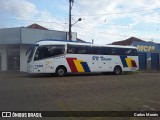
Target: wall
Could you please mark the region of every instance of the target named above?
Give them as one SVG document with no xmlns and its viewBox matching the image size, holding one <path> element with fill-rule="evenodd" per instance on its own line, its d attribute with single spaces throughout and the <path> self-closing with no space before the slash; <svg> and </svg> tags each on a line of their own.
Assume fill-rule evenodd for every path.
<svg viewBox="0 0 160 120">
<path fill-rule="evenodd" d="M 1 48 L 0 51 L 0 72 L 1 70 L 1 64 L 2 66 L 1 59 Z"/>
<path fill-rule="evenodd" d="M 0 44 L 16 44 L 20 43 L 20 28 L 8 28 L 4 29 L 0 29 Z"/>
<path fill-rule="evenodd" d="M 151 53 L 153 52 L 160 53 L 160 45 L 152 42 L 138 42 L 134 41 L 132 44 L 132 46 L 133 46 L 137 47 L 138 51 L 138 52 L 142 53 L 140 52 L 145 53 L 147 53 L 147 59 L 150 60 L 151 58 Z"/>
<path fill-rule="evenodd" d="M 6 46 L 4 45 L 0 45 L 1 50 L 0 48 L 1 58 L 1 69 L 2 71 L 6 71 L 7 69 L 7 53 Z"/>
<path fill-rule="evenodd" d="M 3 44 L 33 44 L 38 41 L 44 39 L 54 39 L 63 40 L 67 40 L 67 32 L 63 31 L 47 30 L 34 29 L 28 28 L 18 27 L 20 28 L 10 28 L 0 29 L 0 45 Z M 76 40 L 77 36 L 77 33 L 73 32 L 72 34 L 73 40 Z"/>
<path fill-rule="evenodd" d="M 34 29 L 26 28 L 25 28 L 21 28 L 21 43 L 24 44 L 33 44 L 38 41 L 44 39 L 53 39 L 62 40 L 66 40 L 67 38 L 67 33 L 62 31 L 45 30 Z M 73 39 L 76 39 L 77 35 L 78 34 L 73 33 Z"/>
<path fill-rule="evenodd" d="M 137 48 L 139 53 L 146 53 L 147 55 L 147 70 L 150 70 L 148 71 L 152 70 L 151 67 L 151 62 L 152 58 L 151 60 L 151 54 L 154 53 L 158 53 L 159 55 L 159 60 L 160 58 L 160 44 L 159 44 L 152 42 L 138 42 L 134 41 L 132 44 L 132 46 L 138 47 Z M 159 63 L 160 65 L 160 60 Z"/>
</svg>

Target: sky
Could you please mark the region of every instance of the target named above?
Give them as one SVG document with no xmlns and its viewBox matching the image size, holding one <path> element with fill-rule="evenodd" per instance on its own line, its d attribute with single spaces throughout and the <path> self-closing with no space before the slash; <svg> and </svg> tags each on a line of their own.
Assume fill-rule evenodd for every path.
<svg viewBox="0 0 160 120">
<path fill-rule="evenodd" d="M 76 24 L 72 26 L 72 31 L 77 33 L 77 37 L 85 41 L 90 42 L 94 39 L 94 43 L 103 44 L 108 44 L 113 42 L 127 39 L 131 37 L 136 37 L 143 40 L 147 41 L 151 41 L 155 42 L 160 43 L 160 4 L 159 0 L 74 0 L 72 8 L 72 24 L 78 20 L 78 18 L 82 18 L 82 21 L 77 22 Z M 36 23 L 47 28 L 51 30 L 68 31 L 68 22 L 69 4 L 69 0 L 0 0 L 0 28 L 25 27 L 30 25 Z"/>
</svg>

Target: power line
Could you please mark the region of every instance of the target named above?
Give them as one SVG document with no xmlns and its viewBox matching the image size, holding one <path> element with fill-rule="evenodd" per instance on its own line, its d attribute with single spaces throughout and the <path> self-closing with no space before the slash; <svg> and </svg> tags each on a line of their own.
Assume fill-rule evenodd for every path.
<svg viewBox="0 0 160 120">
<path fill-rule="evenodd" d="M 92 32 L 96 32 L 104 35 L 119 36 L 120 37 L 126 38 L 127 37 L 129 38 L 129 37 L 133 37 L 134 36 L 126 35 L 126 34 L 116 34 L 116 33 L 100 32 L 100 31 L 94 31 L 92 30 Z M 147 40 L 147 39 L 150 40 L 151 39 L 151 37 L 137 37 L 141 39 L 146 39 Z M 87 32 L 91 32 L 91 30 L 86 30 L 86 29 L 84 29 L 85 28 L 79 27 L 82 30 Z M 78 29 L 78 28 L 77 28 Z M 153 37 L 152 38 L 153 38 Z"/>
<path fill-rule="evenodd" d="M 152 25 L 153 26 L 149 26 L 147 25 L 146 27 L 146 25 L 139 27 L 134 27 L 131 25 L 120 25 L 119 23 L 117 27 L 117 24 L 108 24 L 107 26 L 107 23 L 105 27 L 104 24 L 102 27 L 101 25 L 97 26 L 99 25 L 93 26 L 93 29 L 97 28 L 104 29 L 109 29 L 110 27 L 119 29 L 124 30 L 128 30 L 133 31 L 134 30 L 138 31 L 141 30 L 145 31 L 149 30 L 152 31 L 156 31 L 160 30 L 160 28 L 158 27 L 156 27 Z M 74 27 L 76 27 L 76 26 L 84 30 L 86 30 L 86 27 L 85 29 L 80 26 L 78 24 Z"/>
<path fill-rule="evenodd" d="M 156 8 L 154 9 L 150 9 L 146 10 L 148 9 L 144 10 L 138 10 L 126 12 L 123 12 L 111 13 L 98 14 L 86 15 L 71 15 L 74 16 L 94 16 L 107 15 L 112 15 L 116 14 L 114 15 L 121 14 L 134 13 L 144 12 L 151 11 L 160 10 L 160 8 Z"/>
<path fill-rule="evenodd" d="M 54 23 L 62 24 L 62 23 L 53 21 L 49 22 L 45 21 L 38 21 L 30 20 L 26 20 L 14 19 L 6 19 L 0 18 L 1 20 L 8 21 L 25 21 L 32 22 L 36 22 L 49 23 L 51 24 Z M 63 23 L 63 25 L 64 24 L 66 23 Z"/>
<path fill-rule="evenodd" d="M 116 36 L 125 36 L 126 38 L 126 35 L 115 34 L 113 33 L 101 32 L 99 32 L 97 33 L 108 34 Z M 90 32 L 90 30 L 87 30 L 79 26 L 78 28 L 82 29 L 84 31 Z M 92 29 L 92 32 L 96 32 L 98 31 L 93 31 Z"/>
</svg>

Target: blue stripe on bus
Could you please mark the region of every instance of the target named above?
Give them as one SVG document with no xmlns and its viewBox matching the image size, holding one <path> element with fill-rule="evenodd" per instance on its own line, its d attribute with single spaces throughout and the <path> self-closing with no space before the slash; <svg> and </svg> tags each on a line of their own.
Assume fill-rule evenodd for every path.
<svg viewBox="0 0 160 120">
<path fill-rule="evenodd" d="M 128 66 L 126 62 L 125 58 L 127 58 L 127 56 L 120 56 L 121 62 L 122 60 L 123 67 L 128 67 Z"/>
<path fill-rule="evenodd" d="M 83 67 L 85 72 L 91 72 L 89 67 L 87 63 L 85 62 L 81 62 L 81 63 Z"/>
</svg>

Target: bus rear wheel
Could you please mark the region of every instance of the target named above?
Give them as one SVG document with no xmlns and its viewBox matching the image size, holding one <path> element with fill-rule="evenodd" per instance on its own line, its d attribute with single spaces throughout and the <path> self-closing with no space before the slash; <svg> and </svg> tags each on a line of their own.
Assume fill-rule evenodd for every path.
<svg viewBox="0 0 160 120">
<path fill-rule="evenodd" d="M 66 67 L 58 67 L 56 70 L 55 75 L 59 77 L 65 76 L 67 72 L 65 68 Z"/>
<path fill-rule="evenodd" d="M 114 69 L 114 74 L 116 75 L 120 75 L 122 72 L 122 70 L 120 66 L 116 66 Z"/>
</svg>

